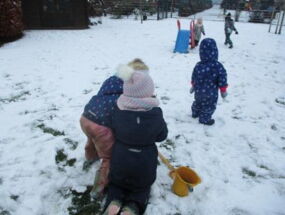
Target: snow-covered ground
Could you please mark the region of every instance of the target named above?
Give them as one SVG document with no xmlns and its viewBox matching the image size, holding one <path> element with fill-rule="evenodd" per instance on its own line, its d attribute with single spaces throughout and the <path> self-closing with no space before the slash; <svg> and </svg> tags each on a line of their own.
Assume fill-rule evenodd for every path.
<svg viewBox="0 0 285 215">
<path fill-rule="evenodd" d="M 76 193 L 80 197 L 88 185 L 92 185 L 98 163 L 89 168 L 84 168 L 84 147 L 86 139 L 79 126 L 79 119 L 84 106 L 106 78 L 113 74 L 118 64 L 126 63 L 136 57 L 142 58 L 149 66 L 169 129 L 169 136 L 166 142 L 159 144 L 159 150 L 176 166 L 189 166 L 198 172 L 203 180 L 188 197 L 180 198 L 171 192 L 172 181 L 168 176 L 168 169 L 161 163 L 158 168 L 157 180 L 153 186 L 150 202 L 146 214 L 151 215 L 285 215 L 285 105 L 275 100 L 285 98 L 285 36 L 268 33 L 268 24 L 235 23 L 240 35 L 232 35 L 234 49 L 228 49 L 224 44 L 224 22 L 204 21 L 206 36 L 216 39 L 220 54 L 219 58 L 228 71 L 229 95 L 225 101 L 219 100 L 215 114 L 216 124 L 211 127 L 203 126 L 190 117 L 190 109 L 193 98 L 189 93 L 189 82 L 193 68 L 199 60 L 198 50 L 193 50 L 188 54 L 173 53 L 177 30 L 175 18 L 159 21 L 147 21 L 142 24 L 131 19 L 115 20 L 105 18 L 102 25 L 93 27 L 87 30 L 76 30 L 26 31 L 23 39 L 0 47 L 0 215 L 7 215 L 53 215 L 76 214 Z M 182 21 L 182 28 L 188 29 L 189 18 Z"/>
</svg>

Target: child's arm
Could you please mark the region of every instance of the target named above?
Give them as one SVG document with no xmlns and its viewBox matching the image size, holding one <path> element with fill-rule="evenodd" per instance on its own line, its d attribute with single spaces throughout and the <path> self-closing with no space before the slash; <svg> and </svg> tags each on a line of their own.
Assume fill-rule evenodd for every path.
<svg viewBox="0 0 285 215">
<path fill-rule="evenodd" d="M 189 90 L 190 94 L 191 94 L 195 92 L 194 85 L 193 81 L 192 80 L 190 84 L 191 88 L 190 86 L 190 92 Z"/>
<path fill-rule="evenodd" d="M 227 80 L 227 73 L 222 64 L 220 63 L 219 62 L 220 66 L 219 64 L 218 75 L 218 86 L 220 90 L 221 95 L 224 99 L 227 95 L 227 89 L 228 85 Z"/>
<path fill-rule="evenodd" d="M 238 34 L 238 32 L 234 25 L 234 22 L 232 20 L 230 24 L 232 30 L 235 31 L 236 34 Z"/>
<path fill-rule="evenodd" d="M 167 125 L 163 117 L 162 111 L 160 108 L 161 114 L 161 119 L 162 121 L 161 130 L 156 139 L 156 142 L 160 142 L 166 139 L 168 134 L 168 130 Z"/>
<path fill-rule="evenodd" d="M 201 31 L 204 36 L 205 34 L 205 32 L 203 24 L 201 30 Z"/>
<path fill-rule="evenodd" d="M 163 127 L 156 140 L 156 142 L 160 142 L 166 139 L 168 134 L 168 129 L 166 124 L 164 120 L 163 121 Z"/>
<path fill-rule="evenodd" d="M 191 94 L 195 91 L 194 88 L 196 77 L 196 65 L 192 73 L 190 86 L 191 86 L 190 90 L 190 94 Z"/>
</svg>

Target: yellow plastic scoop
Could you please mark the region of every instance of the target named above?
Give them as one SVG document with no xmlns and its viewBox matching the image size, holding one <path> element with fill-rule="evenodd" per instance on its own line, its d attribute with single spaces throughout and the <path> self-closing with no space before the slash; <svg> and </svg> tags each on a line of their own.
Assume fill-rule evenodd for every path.
<svg viewBox="0 0 285 215">
<path fill-rule="evenodd" d="M 189 190 L 192 191 L 194 186 L 196 186 L 201 183 L 201 179 L 197 173 L 195 171 L 188 167 L 184 166 L 179 167 L 175 169 L 165 157 L 159 152 L 158 154 L 162 162 L 170 169 L 169 175 L 172 179 L 173 177 L 174 182 L 172 185 L 172 191 L 177 195 L 181 197 L 187 196 L 189 194 Z"/>
</svg>

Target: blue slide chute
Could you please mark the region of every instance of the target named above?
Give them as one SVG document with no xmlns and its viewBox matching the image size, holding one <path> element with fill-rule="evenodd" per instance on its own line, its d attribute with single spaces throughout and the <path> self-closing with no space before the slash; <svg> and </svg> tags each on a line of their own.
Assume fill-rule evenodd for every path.
<svg viewBox="0 0 285 215">
<path fill-rule="evenodd" d="M 184 53 L 189 53 L 188 49 L 189 45 L 190 37 L 190 30 L 179 30 L 177 36 L 174 52 L 175 54 L 175 52 Z"/>
</svg>

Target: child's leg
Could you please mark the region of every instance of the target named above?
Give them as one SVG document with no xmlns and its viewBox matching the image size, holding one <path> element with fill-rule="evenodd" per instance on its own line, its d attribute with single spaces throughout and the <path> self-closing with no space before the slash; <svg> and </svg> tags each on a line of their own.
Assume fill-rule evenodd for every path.
<svg viewBox="0 0 285 215">
<path fill-rule="evenodd" d="M 225 44 L 224 42 L 225 45 L 229 44 L 229 34 L 227 32 L 225 35 Z"/>
<path fill-rule="evenodd" d="M 95 144 L 93 143 L 92 138 L 86 137 L 88 138 L 87 141 L 87 142 L 85 146 L 85 158 L 89 161 L 95 161 L 99 160 L 99 157 L 97 152 L 95 148 Z"/>
<path fill-rule="evenodd" d="M 100 168 L 100 178 L 99 185 L 100 183 L 102 187 L 105 187 L 108 183 L 108 176 L 110 167 L 110 163 L 112 148 L 113 145 L 115 140 L 114 141 L 114 136 L 112 130 L 106 127 L 105 126 L 102 130 L 101 134 L 96 137 L 95 140 L 95 147 L 97 151 L 99 156 L 102 160 Z"/>
<path fill-rule="evenodd" d="M 90 141 L 88 141 L 87 146 L 86 146 L 88 150 L 89 146 L 93 150 L 95 150 L 98 155 L 98 157 L 103 160 L 102 161 L 98 172 L 97 173 L 99 174 L 98 179 L 98 192 L 102 192 L 107 184 L 108 184 L 108 177 L 110 165 L 111 152 L 113 144 L 114 144 L 114 137 L 111 129 L 104 126 L 101 126 L 89 120 L 84 117 L 81 117 L 80 121 L 82 129 L 84 132 L 88 137 Z"/>
<path fill-rule="evenodd" d="M 128 202 L 123 208 L 121 214 L 119 215 L 140 215 L 141 213 L 139 211 L 139 207 L 137 203 L 135 202 Z"/>
<path fill-rule="evenodd" d="M 122 204 L 125 196 L 124 190 L 116 185 L 111 183 L 109 186 L 108 190 L 107 197 L 104 208 L 105 213 L 108 214 L 109 210 L 111 209 L 110 207 L 112 203 L 116 202 L 117 205 L 120 211 L 120 209 Z"/>
<path fill-rule="evenodd" d="M 111 129 L 110 129 L 106 127 L 100 126 L 101 131 L 99 133 L 94 139 L 95 147 L 100 159 L 102 159 L 101 162 L 99 169 L 96 174 L 97 181 L 95 183 L 96 189 L 92 194 L 96 199 L 96 196 L 100 196 L 104 191 L 105 187 L 107 186 L 109 181 L 108 179 L 110 167 L 111 151 L 112 147 L 114 143 L 114 137 Z"/>
<path fill-rule="evenodd" d="M 192 117 L 195 118 L 199 117 L 200 113 L 201 107 L 200 103 L 195 100 L 192 105 L 191 110 L 192 108 Z"/>
<path fill-rule="evenodd" d="M 232 35 L 227 33 L 226 36 L 226 40 L 225 44 L 229 44 L 231 47 L 233 45 L 232 40 L 231 42 L 230 35 Z"/>
<path fill-rule="evenodd" d="M 91 129 L 88 128 L 93 126 L 91 121 L 82 116 L 80 119 L 80 123 L 82 131 L 84 132 L 87 137 L 87 142 L 85 146 L 85 158 L 89 161 L 98 160 L 99 158 L 98 154 L 95 148 L 95 144 L 93 140 L 92 139 L 92 135 L 94 135 L 94 134 L 87 132 Z"/>
<path fill-rule="evenodd" d="M 198 46 L 199 42 L 199 40 L 195 40 L 195 46 Z"/>
<path fill-rule="evenodd" d="M 121 202 L 117 200 L 112 200 L 114 201 L 111 201 L 107 208 L 105 210 L 103 214 L 104 215 L 118 215 L 120 211 L 122 204 Z"/>
<path fill-rule="evenodd" d="M 203 104 L 201 110 L 201 112 L 199 116 L 199 121 L 200 123 L 210 125 L 214 124 L 214 120 L 212 120 L 212 116 L 216 108 L 216 102 L 210 101 L 205 100 L 202 104 Z"/>
<path fill-rule="evenodd" d="M 136 212 L 136 213 L 133 214 L 143 214 L 145 211 L 147 207 L 148 202 L 150 193 L 150 187 L 143 190 L 136 192 L 132 192 L 128 193 L 128 197 L 126 198 L 126 202 L 124 207 L 126 207 L 130 207 L 132 210 Z M 124 208 L 123 209 L 122 211 L 124 211 Z"/>
</svg>

